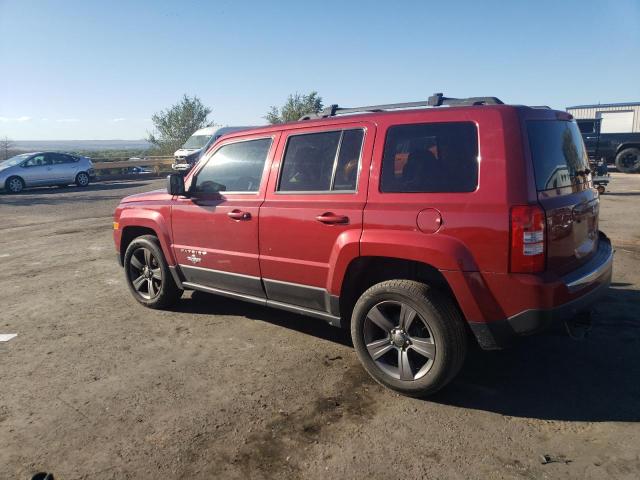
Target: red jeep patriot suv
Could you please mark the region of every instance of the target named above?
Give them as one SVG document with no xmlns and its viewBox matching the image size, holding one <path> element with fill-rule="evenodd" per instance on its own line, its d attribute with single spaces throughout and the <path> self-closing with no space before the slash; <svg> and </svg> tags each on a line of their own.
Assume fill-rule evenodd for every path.
<svg viewBox="0 0 640 480">
<path fill-rule="evenodd" d="M 228 134 L 217 141 L 188 175 L 170 174 L 167 189 L 126 197 L 115 210 L 113 239 L 131 291 L 139 302 L 151 308 L 165 308 L 178 300 L 184 290 L 199 290 L 324 319 L 333 325 L 349 328 L 358 357 L 369 374 L 382 384 L 409 395 L 427 395 L 445 386 L 462 367 L 469 338 L 475 338 L 484 349 L 502 348 L 515 336 L 528 334 L 583 312 L 607 289 L 611 279 L 613 254 L 610 242 L 598 229 L 599 198 L 591 180 L 585 149 L 578 127 L 569 114 L 545 108 L 505 105 L 494 97 L 451 99 L 437 94 L 422 102 L 344 109 L 334 105 L 320 113 L 294 122 Z"/>
</svg>

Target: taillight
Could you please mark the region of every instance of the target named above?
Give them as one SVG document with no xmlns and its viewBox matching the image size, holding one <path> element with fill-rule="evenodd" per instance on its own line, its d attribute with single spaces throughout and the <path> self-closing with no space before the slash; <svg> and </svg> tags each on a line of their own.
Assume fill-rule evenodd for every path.
<svg viewBox="0 0 640 480">
<path fill-rule="evenodd" d="M 511 235 L 510 254 L 510 271 L 514 273 L 532 273 L 544 271 L 545 267 L 545 213 L 541 207 L 533 205 L 515 206 L 511 208 L 511 218 L 510 231 Z"/>
</svg>

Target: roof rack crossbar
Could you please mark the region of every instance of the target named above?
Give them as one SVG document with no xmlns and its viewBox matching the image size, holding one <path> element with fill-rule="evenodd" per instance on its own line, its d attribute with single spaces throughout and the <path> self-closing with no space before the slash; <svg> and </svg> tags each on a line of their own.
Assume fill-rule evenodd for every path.
<svg viewBox="0 0 640 480">
<path fill-rule="evenodd" d="M 454 98 L 444 97 L 442 93 L 436 93 L 424 101 L 376 105 L 350 108 L 339 107 L 337 104 L 333 104 L 317 113 L 307 114 L 299 119 L 304 120 L 326 118 L 339 115 L 366 112 L 377 112 L 398 109 L 406 109 L 422 107 L 455 106 L 490 105 L 503 104 L 501 100 L 495 97 L 484 97 Z"/>
</svg>

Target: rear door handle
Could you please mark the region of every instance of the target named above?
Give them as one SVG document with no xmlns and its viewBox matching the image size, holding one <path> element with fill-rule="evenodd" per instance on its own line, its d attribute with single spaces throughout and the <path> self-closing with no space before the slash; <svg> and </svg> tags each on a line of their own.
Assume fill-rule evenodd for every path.
<svg viewBox="0 0 640 480">
<path fill-rule="evenodd" d="M 336 215 L 331 212 L 326 212 L 314 218 L 318 221 L 327 224 L 347 224 L 349 221 L 349 217 L 341 215 Z"/>
<path fill-rule="evenodd" d="M 227 214 L 231 219 L 238 220 L 249 220 L 251 219 L 251 215 L 250 213 L 235 209 L 227 213 Z"/>
</svg>

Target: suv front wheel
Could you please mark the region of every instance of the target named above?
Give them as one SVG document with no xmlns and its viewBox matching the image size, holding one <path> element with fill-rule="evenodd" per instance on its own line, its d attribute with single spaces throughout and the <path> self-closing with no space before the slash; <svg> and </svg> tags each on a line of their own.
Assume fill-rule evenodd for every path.
<svg viewBox="0 0 640 480">
<path fill-rule="evenodd" d="M 422 283 L 408 280 L 391 280 L 374 285 L 362 294 L 354 308 L 351 325 L 351 333 L 356 352 L 365 369 L 378 382 L 406 395 L 420 397 L 435 393 L 453 379 L 462 366 L 466 353 L 466 331 L 459 311 L 448 296 Z"/>
<path fill-rule="evenodd" d="M 157 238 L 151 235 L 146 235 L 134 239 L 127 248 L 124 259 L 124 267 L 129 288 L 138 302 L 150 308 L 159 309 L 168 307 L 176 303 L 184 292 L 177 287 L 168 266 Z"/>
<path fill-rule="evenodd" d="M 20 177 L 14 176 L 7 179 L 5 183 L 5 188 L 8 192 L 13 193 L 20 193 L 24 189 L 25 185 L 24 181 Z"/>
</svg>

